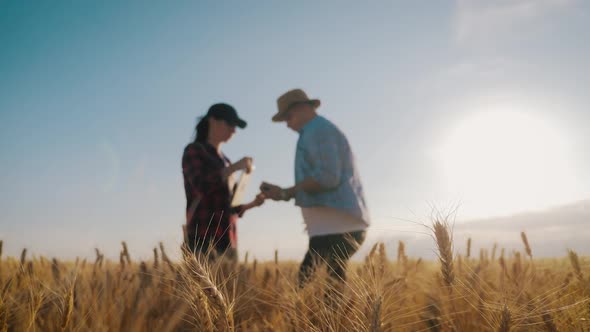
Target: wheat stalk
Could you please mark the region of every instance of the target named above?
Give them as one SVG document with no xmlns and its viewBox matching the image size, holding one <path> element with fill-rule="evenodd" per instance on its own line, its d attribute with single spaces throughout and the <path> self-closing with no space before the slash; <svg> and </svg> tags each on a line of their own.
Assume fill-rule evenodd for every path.
<svg viewBox="0 0 590 332">
<path fill-rule="evenodd" d="M 164 246 L 162 242 L 159 242 L 160 251 L 161 251 L 162 260 L 165 262 L 172 272 L 174 272 L 176 271 L 174 265 L 167 255 L 165 251 Z"/>
<path fill-rule="evenodd" d="M 121 268 L 121 270 L 124 270 L 126 266 L 125 256 L 123 251 L 121 251 L 119 257 L 119 261 Z"/>
<path fill-rule="evenodd" d="M 159 265 L 159 260 L 157 248 L 153 248 L 154 260 L 153 267 L 156 271 L 158 269 Z"/>
<path fill-rule="evenodd" d="M 28 261 L 27 264 L 27 272 L 29 276 L 33 276 L 34 274 L 34 268 L 33 261 Z"/>
<path fill-rule="evenodd" d="M 51 268 L 52 270 L 52 275 L 56 284 L 60 284 L 59 283 L 61 280 L 61 273 L 59 263 L 57 259 L 53 257 L 52 262 Z"/>
<path fill-rule="evenodd" d="M 441 265 L 441 272 L 445 285 L 449 287 L 449 289 L 453 285 L 455 276 L 454 275 L 453 261 L 452 252 L 452 237 L 448 228 L 448 225 L 438 220 L 436 220 L 433 225 L 433 229 L 436 242 L 439 253 L 438 254 Z"/>
<path fill-rule="evenodd" d="M 381 316 L 382 298 L 381 296 L 377 296 L 376 300 L 372 302 L 372 310 L 370 331 L 373 332 L 380 332 L 381 330 Z"/>
<path fill-rule="evenodd" d="M 426 323 L 427 327 L 430 332 L 437 332 L 441 331 L 441 311 L 440 306 L 437 299 L 431 294 L 427 295 L 428 301 L 425 311 L 420 318 Z"/>
<path fill-rule="evenodd" d="M 494 262 L 496 258 L 496 254 L 498 245 L 499 244 L 495 243 L 493 245 L 491 256 L 491 261 Z"/>
<path fill-rule="evenodd" d="M 64 303 L 65 303 L 65 307 L 63 311 L 62 317 L 61 330 L 65 331 L 69 324 L 72 316 L 74 304 L 74 290 L 75 280 L 66 295 Z"/>
<path fill-rule="evenodd" d="M 23 248 L 22 253 L 21 251 L 20 262 L 21 266 L 24 268 L 26 262 L 27 248 Z"/>
<path fill-rule="evenodd" d="M 405 250 L 405 246 L 404 242 L 400 240 L 398 244 L 397 259 L 398 263 L 402 261 L 403 260 L 405 260 L 406 256 Z"/>
<path fill-rule="evenodd" d="M 542 318 L 545 325 L 547 331 L 550 332 L 557 332 L 558 330 L 556 326 L 550 313 L 551 312 L 545 312 L 542 314 Z"/>
<path fill-rule="evenodd" d="M 526 232 L 521 232 L 521 236 L 523 243 L 525 247 L 525 251 L 528 256 L 532 259 L 532 252 L 531 248 L 529 244 L 529 242 L 525 233 Z"/>
<path fill-rule="evenodd" d="M 131 260 L 127 245 L 125 241 L 122 241 L 123 252 L 122 253 L 126 260 L 126 262 L 129 266 L 131 264 Z"/>
<path fill-rule="evenodd" d="M 96 271 L 96 267 L 101 268 L 103 262 L 104 256 L 100 251 L 98 248 L 95 248 L 96 259 L 95 261 L 94 268 Z"/>
<path fill-rule="evenodd" d="M 198 287 L 206 297 L 209 303 L 220 312 L 221 319 L 220 323 L 223 330 L 234 331 L 233 318 L 230 308 L 227 303 L 225 298 L 212 279 L 210 272 L 208 272 L 204 262 L 201 262 L 199 258 L 194 255 L 186 255 L 185 262 L 186 269 L 185 276 L 191 277 L 187 279 L 190 282 L 195 282 Z"/>
<path fill-rule="evenodd" d="M 570 262 L 578 280 L 582 282 L 584 281 L 584 278 L 581 269 L 578 256 L 576 252 L 572 250 L 568 250 L 568 254 L 570 261 Z"/>
<path fill-rule="evenodd" d="M 510 331 L 511 327 L 511 313 L 509 309 L 506 305 L 504 305 L 500 315 L 500 324 L 499 322 L 498 332 L 506 332 Z"/>
<path fill-rule="evenodd" d="M 2 289 L 2 291 L 0 294 L 0 328 L 2 332 L 8 331 L 9 327 L 9 322 L 10 309 L 6 302 L 7 294 L 12 284 L 13 280 L 11 276 L 6 282 Z"/>
<path fill-rule="evenodd" d="M 275 249 L 274 255 L 275 271 L 275 287 L 277 286 L 279 279 L 280 272 L 279 269 L 279 261 L 278 250 Z"/>
</svg>

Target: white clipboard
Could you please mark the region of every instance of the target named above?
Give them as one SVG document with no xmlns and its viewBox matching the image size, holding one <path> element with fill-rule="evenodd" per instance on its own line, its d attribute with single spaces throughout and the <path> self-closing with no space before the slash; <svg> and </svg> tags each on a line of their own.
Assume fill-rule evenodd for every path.
<svg viewBox="0 0 590 332">
<path fill-rule="evenodd" d="M 248 183 L 250 178 L 251 173 L 248 173 L 244 171 L 242 171 L 240 176 L 238 180 L 234 185 L 231 202 L 231 206 L 234 207 L 239 205 L 242 204 L 242 199 L 244 196 L 246 189 Z"/>
</svg>

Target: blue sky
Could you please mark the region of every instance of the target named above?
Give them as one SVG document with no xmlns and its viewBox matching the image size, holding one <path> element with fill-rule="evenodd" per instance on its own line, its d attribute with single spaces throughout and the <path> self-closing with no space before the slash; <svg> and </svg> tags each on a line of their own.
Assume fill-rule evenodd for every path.
<svg viewBox="0 0 590 332">
<path fill-rule="evenodd" d="M 590 161 L 589 68 L 590 6 L 584 1 L 560 0 L 474 1 L 394 1 L 319 3 L 229 2 L 180 1 L 175 3 L 58 1 L 54 2 L 0 1 L 0 235 L 9 254 L 17 254 L 24 245 L 37 254 L 64 256 L 91 255 L 96 245 L 115 258 L 124 239 L 137 256 L 149 257 L 151 248 L 160 240 L 173 247 L 180 242 L 185 202 L 180 164 L 183 147 L 191 140 L 196 119 L 214 102 L 230 102 L 250 124 L 222 149 L 233 161 L 249 154 L 257 166 L 247 197 L 252 197 L 261 180 L 292 185 L 295 133 L 269 120 L 276 110 L 276 97 L 295 86 L 322 100 L 319 112 L 335 122 L 347 135 L 356 154 L 373 219 L 372 238 L 409 234 L 419 237 L 422 230 L 401 219 L 425 222 L 432 206 L 460 205 L 458 219 L 485 218 L 547 208 L 590 198 Z M 306 238 L 298 209 L 291 204 L 269 202 L 259 210 L 249 212 L 239 225 L 240 249 L 261 258 L 271 258 L 275 248 L 287 258 L 299 259 L 305 250 Z"/>
</svg>

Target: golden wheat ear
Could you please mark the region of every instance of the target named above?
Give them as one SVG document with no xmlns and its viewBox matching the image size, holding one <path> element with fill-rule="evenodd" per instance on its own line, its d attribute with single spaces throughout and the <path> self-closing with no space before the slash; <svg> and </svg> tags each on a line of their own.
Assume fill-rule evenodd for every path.
<svg viewBox="0 0 590 332">
<path fill-rule="evenodd" d="M 453 264 L 452 241 L 452 236 L 449 225 L 445 221 L 435 220 L 432 227 L 438 250 L 438 255 L 441 266 L 441 275 L 445 285 L 451 290 L 454 283 L 455 273 Z"/>
<path fill-rule="evenodd" d="M 525 231 L 521 232 L 521 238 L 523 242 L 525 249 L 526 254 L 528 255 L 531 260 L 533 258 L 532 253 L 532 251 L 527 237 Z"/>
</svg>

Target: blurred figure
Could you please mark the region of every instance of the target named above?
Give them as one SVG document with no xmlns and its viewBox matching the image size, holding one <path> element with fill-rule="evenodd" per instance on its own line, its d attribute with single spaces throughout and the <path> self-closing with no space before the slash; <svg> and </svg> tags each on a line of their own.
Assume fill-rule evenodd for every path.
<svg viewBox="0 0 590 332">
<path fill-rule="evenodd" d="M 270 199 L 288 201 L 295 198 L 295 205 L 300 207 L 309 238 L 308 250 L 300 267 L 299 274 L 299 286 L 303 287 L 316 268 L 318 263 L 327 263 L 330 276 L 335 280 L 343 283 L 346 279 L 346 265 L 349 259 L 358 249 L 365 239 L 366 230 L 370 223 L 369 216 L 359 175 L 355 166 L 354 157 L 345 135 L 332 123 L 325 118 L 317 114 L 316 110 L 320 105 L 320 100 L 308 98 L 304 91 L 297 89 L 286 92 L 277 99 L 278 113 L 271 118 L 275 122 L 286 122 L 288 128 L 299 133 L 295 161 L 295 185 L 288 188 L 282 188 L 276 185 L 262 182 L 261 191 Z"/>
<path fill-rule="evenodd" d="M 262 205 L 264 201 L 264 195 L 259 195 L 251 202 L 244 205 L 230 206 L 234 188 L 232 175 L 241 169 L 250 174 L 253 167 L 253 158 L 245 157 L 233 164 L 221 151 L 221 145 L 231 139 L 235 132 L 236 127 L 245 128 L 247 123 L 238 116 L 234 108 L 228 104 L 220 103 L 211 106 L 205 116 L 201 118 L 196 127 L 195 141 L 185 147 L 182 162 L 185 192 L 187 201 L 186 210 L 186 230 L 185 239 L 187 247 L 191 252 L 205 254 L 209 259 L 220 255 L 233 260 L 237 259 L 237 219 L 250 209 Z"/>
</svg>

